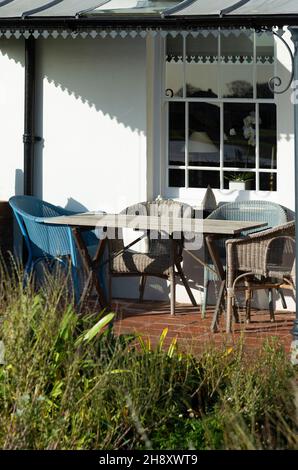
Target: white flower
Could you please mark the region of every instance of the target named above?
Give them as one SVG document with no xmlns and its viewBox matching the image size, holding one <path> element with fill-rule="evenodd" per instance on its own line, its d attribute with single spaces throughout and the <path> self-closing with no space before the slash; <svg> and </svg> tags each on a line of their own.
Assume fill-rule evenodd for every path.
<svg viewBox="0 0 298 470">
<path fill-rule="evenodd" d="M 229 132 L 230 136 L 236 136 L 236 131 L 233 127 L 232 130 L 231 128 Z"/>
<path fill-rule="evenodd" d="M 256 122 L 255 113 L 253 110 L 250 114 L 243 119 L 243 125 L 244 123 L 243 130 L 243 134 L 244 138 L 248 140 L 248 145 L 253 146 L 257 145 L 256 144 L 256 135 L 255 126 Z M 259 123 L 261 123 L 261 119 L 259 119 Z"/>
</svg>

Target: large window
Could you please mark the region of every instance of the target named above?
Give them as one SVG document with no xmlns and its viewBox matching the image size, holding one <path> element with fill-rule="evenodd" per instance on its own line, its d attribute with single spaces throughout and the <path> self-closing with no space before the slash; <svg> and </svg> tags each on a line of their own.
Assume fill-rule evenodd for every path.
<svg viewBox="0 0 298 470">
<path fill-rule="evenodd" d="M 195 37 L 190 34 L 168 35 L 166 41 L 165 80 L 165 96 L 167 116 L 167 169 L 168 187 L 189 188 L 205 188 L 210 184 L 213 188 L 229 189 L 229 181 L 243 176 L 249 180 L 249 189 L 272 191 L 276 191 L 276 107 L 273 94 L 267 82 L 275 75 L 274 37 L 269 33 L 257 33 L 252 31 L 216 32 L 210 31 Z"/>
</svg>

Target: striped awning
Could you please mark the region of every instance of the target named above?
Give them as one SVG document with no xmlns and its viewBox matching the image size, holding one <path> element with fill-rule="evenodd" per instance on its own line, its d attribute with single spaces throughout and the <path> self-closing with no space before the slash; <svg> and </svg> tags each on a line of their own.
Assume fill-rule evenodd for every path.
<svg viewBox="0 0 298 470">
<path fill-rule="evenodd" d="M 298 0 L 186 0 L 179 2 L 175 0 L 0 0 L 0 37 L 11 38 L 46 37 L 97 37 L 116 36 L 146 37 L 147 34 L 164 34 L 182 32 L 197 34 L 199 30 L 223 28 L 233 28 L 281 27 L 285 25 L 298 25 Z"/>
<path fill-rule="evenodd" d="M 107 3 L 107 0 L 49 0 L 2 0 L 0 3 L 0 18 L 15 18 L 38 17 L 49 17 L 56 18 L 54 17 L 73 18 L 78 17 L 96 9 L 106 3 Z"/>
<path fill-rule="evenodd" d="M 260 17 L 288 15 L 298 15 L 298 0 L 185 0 L 178 5 L 172 8 L 165 10 L 163 14 L 164 17 L 170 16 L 181 17 L 198 17 L 215 16 L 222 17 L 241 16 Z"/>
</svg>

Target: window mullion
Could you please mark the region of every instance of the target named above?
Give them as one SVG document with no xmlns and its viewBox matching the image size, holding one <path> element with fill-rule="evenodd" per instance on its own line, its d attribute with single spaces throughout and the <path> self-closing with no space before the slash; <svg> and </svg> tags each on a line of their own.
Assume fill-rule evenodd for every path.
<svg viewBox="0 0 298 470">
<path fill-rule="evenodd" d="M 183 99 L 186 99 L 187 95 L 186 88 L 186 44 L 187 36 L 185 35 L 184 34 L 182 38 L 183 40 Z"/>
<path fill-rule="evenodd" d="M 185 187 L 188 188 L 189 186 L 189 174 L 188 170 L 189 160 L 189 151 L 188 153 L 189 145 L 189 137 L 188 139 L 189 133 L 189 104 L 187 101 L 185 104 Z"/>
<path fill-rule="evenodd" d="M 256 101 L 257 97 L 257 50 L 256 41 L 257 43 L 256 37 L 256 33 L 254 30 L 253 37 L 253 97 Z"/>
<path fill-rule="evenodd" d="M 188 135 L 189 115 L 188 117 L 189 109 L 189 105 L 187 101 L 185 101 L 185 155 L 185 189 L 189 188 L 188 164 Z M 186 78 L 186 47 L 187 37 L 185 34 L 183 37 L 183 92 L 184 100 L 186 100 L 187 95 Z"/>
<path fill-rule="evenodd" d="M 259 118 L 259 103 L 256 103 L 256 111 L 255 128 L 256 134 L 255 138 L 256 146 L 256 156 L 255 154 L 256 162 L 256 191 L 260 191 L 260 180 L 259 182 L 260 174 L 259 170 L 260 166 L 260 154 L 259 135 L 260 137 L 259 126 L 260 123 Z"/>
<path fill-rule="evenodd" d="M 166 147 L 166 172 L 166 187 L 169 187 L 169 136 L 169 115 L 170 103 L 168 102 L 166 103 L 165 104 L 165 113 L 166 117 L 165 124 L 165 131 L 167 140 L 165 141 L 167 142 Z M 161 174 L 162 176 L 162 171 Z M 161 190 L 161 185 L 160 188 Z"/>
<path fill-rule="evenodd" d="M 224 189 L 224 169 L 223 171 L 224 165 L 224 103 L 220 103 L 220 189 Z"/>
</svg>

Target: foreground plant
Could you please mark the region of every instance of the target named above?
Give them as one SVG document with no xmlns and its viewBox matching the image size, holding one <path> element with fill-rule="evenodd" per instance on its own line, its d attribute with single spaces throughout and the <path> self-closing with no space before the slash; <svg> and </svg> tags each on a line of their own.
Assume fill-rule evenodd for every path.
<svg viewBox="0 0 298 470">
<path fill-rule="evenodd" d="M 0 338 L 5 344 L 4 364 L 0 366 L 0 448 L 8 449 L 148 449 L 295 448 L 297 443 L 294 402 L 291 381 L 294 373 L 282 348 L 274 341 L 269 342 L 252 358 L 245 356 L 241 341 L 235 348 L 210 348 L 199 358 L 179 352 L 176 339 L 165 349 L 167 330 L 161 331 L 160 341 L 155 348 L 144 337 L 126 336 L 116 337 L 113 332 L 114 315 L 109 312 L 79 314 L 74 308 L 71 297 L 65 295 L 68 279 L 57 275 L 48 277 L 41 290 L 36 291 L 30 284 L 24 289 L 21 274 L 16 270 L 12 275 L 2 274 L 0 291 L 1 325 Z"/>
</svg>

